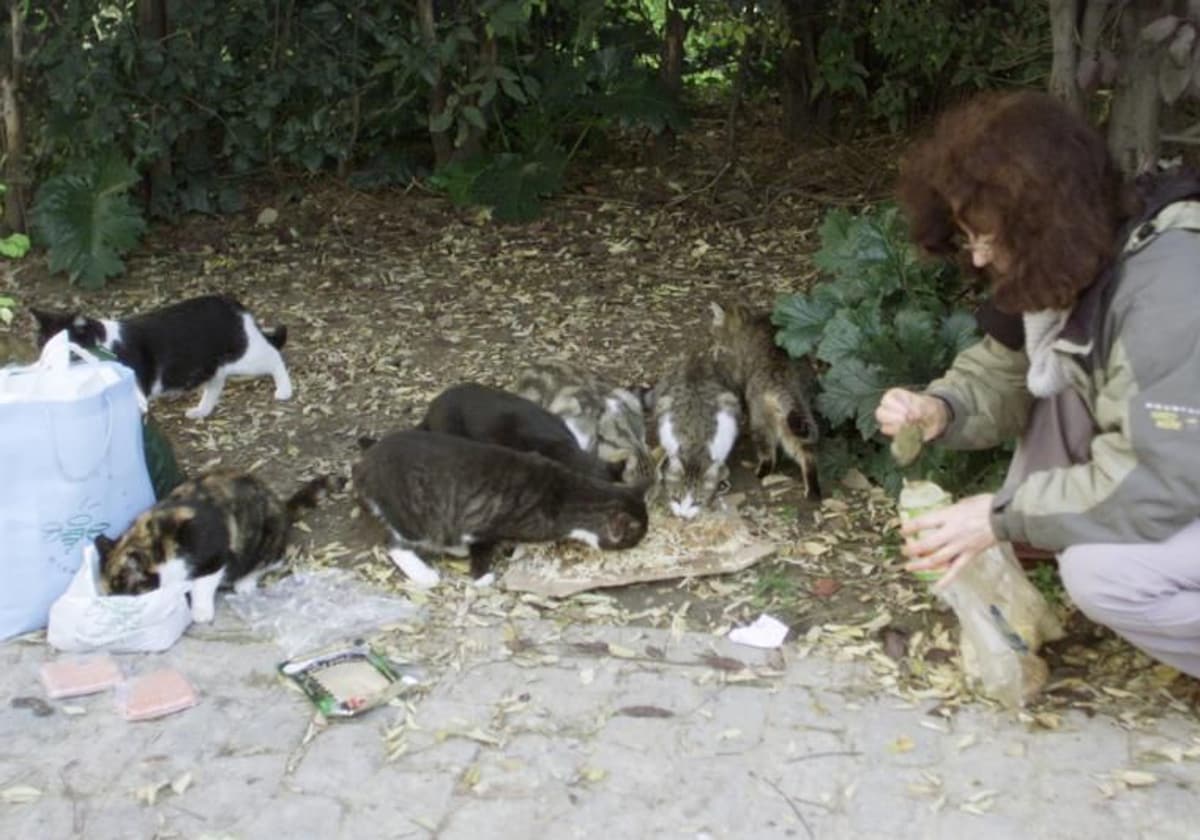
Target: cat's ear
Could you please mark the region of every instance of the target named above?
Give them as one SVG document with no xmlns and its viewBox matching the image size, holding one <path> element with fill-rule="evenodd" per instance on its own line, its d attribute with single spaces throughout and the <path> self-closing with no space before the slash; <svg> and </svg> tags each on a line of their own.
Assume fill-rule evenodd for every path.
<svg viewBox="0 0 1200 840">
<path fill-rule="evenodd" d="M 623 478 L 625 466 L 625 462 L 623 458 L 622 460 L 603 461 L 609 481 L 616 483 L 620 483 Z"/>
<path fill-rule="evenodd" d="M 35 320 L 37 328 L 37 343 L 40 348 L 52 337 L 59 332 L 69 328 L 74 320 L 78 317 L 77 313 L 69 313 L 53 312 L 30 307 L 29 311 Z"/>
<path fill-rule="evenodd" d="M 645 414 L 652 414 L 656 399 L 654 383 L 642 383 L 630 386 L 626 389 L 633 394 L 641 405 L 642 409 Z"/>
<path fill-rule="evenodd" d="M 115 545 L 115 541 L 103 534 L 99 534 L 94 538 L 93 543 L 96 549 L 99 559 L 99 568 L 103 570 L 107 562 L 111 552 Z"/>
<path fill-rule="evenodd" d="M 639 526 L 637 520 L 627 512 L 623 510 L 612 511 L 609 516 L 606 525 L 610 542 L 620 544 L 628 540 L 636 531 Z"/>
<path fill-rule="evenodd" d="M 640 497 L 645 497 L 648 492 L 653 488 L 656 483 L 653 476 L 647 476 L 630 485 L 631 491 Z"/>
<path fill-rule="evenodd" d="M 726 318 L 726 313 L 723 307 L 716 302 L 710 302 L 710 306 L 713 316 L 712 327 L 718 328 L 724 325 Z"/>
</svg>

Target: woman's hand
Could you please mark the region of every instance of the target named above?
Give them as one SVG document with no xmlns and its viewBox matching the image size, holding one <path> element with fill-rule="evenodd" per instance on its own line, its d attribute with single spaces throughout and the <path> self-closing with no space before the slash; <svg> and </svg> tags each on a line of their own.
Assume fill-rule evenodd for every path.
<svg viewBox="0 0 1200 840">
<path fill-rule="evenodd" d="M 998 543 L 992 528 L 990 517 L 994 494 L 983 494 L 965 498 L 950 506 L 922 515 L 903 524 L 900 532 L 907 538 L 902 552 L 912 560 L 904 566 L 908 571 L 945 570 L 937 586 L 947 584 L 970 559 Z"/>
<path fill-rule="evenodd" d="M 949 409 L 945 402 L 939 398 L 898 388 L 893 388 L 884 393 L 874 415 L 882 433 L 889 437 L 895 437 L 902 426 L 913 424 L 921 427 L 924 441 L 930 441 L 942 433 L 950 421 Z"/>
</svg>

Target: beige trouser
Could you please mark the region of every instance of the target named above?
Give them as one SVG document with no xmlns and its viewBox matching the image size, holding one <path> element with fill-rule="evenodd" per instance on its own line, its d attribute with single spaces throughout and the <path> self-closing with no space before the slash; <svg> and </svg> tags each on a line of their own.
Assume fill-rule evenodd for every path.
<svg viewBox="0 0 1200 840">
<path fill-rule="evenodd" d="M 1093 621 L 1109 627 L 1151 656 L 1195 677 L 1200 677 L 1200 519 L 1159 543 L 1081 544 L 1067 548 L 1058 555 L 1060 575 L 1072 602 Z M 1077 395 L 1069 391 L 1055 397 L 1036 401 L 1028 426 L 1010 466 L 1006 483 L 1018 482 L 1033 471 L 1087 461 L 1093 430 L 1088 410 Z"/>
</svg>

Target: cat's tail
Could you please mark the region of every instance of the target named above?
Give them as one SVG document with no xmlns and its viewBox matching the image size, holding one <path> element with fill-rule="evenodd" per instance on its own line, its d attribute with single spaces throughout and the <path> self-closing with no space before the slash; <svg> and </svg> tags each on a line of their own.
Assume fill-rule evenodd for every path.
<svg viewBox="0 0 1200 840">
<path fill-rule="evenodd" d="M 285 507 L 289 520 L 295 521 L 303 510 L 313 508 L 330 493 L 339 491 L 346 486 L 347 480 L 341 476 L 325 475 L 308 481 L 285 501 Z"/>
<path fill-rule="evenodd" d="M 260 327 L 262 333 L 268 342 L 278 350 L 283 348 L 286 343 L 288 335 L 288 331 L 286 325 L 279 325 L 275 327 L 268 329 Z"/>
</svg>

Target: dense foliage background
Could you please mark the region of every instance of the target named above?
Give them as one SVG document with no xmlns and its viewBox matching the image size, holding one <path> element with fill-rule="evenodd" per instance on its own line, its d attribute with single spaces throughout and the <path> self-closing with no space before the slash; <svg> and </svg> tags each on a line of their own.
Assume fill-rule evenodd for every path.
<svg viewBox="0 0 1200 840">
<path fill-rule="evenodd" d="M 348 0 L 249 2 L 238 0 L 28 2 L 10 5 L 5 63 L 24 135 L 9 151 L 8 181 L 22 200 L 64 172 L 95 186 L 115 156 L 137 173 L 139 209 L 152 217 L 173 218 L 183 212 L 222 212 L 240 208 L 242 176 L 273 170 L 333 171 L 365 188 L 437 173 L 437 183 L 459 199 L 494 206 L 498 219 L 527 219 L 538 210 L 538 196 L 554 192 L 581 146 L 602 142 L 669 144 L 696 103 L 780 100 L 784 133 L 797 140 L 847 139 L 868 128 L 902 129 L 966 90 L 1008 84 L 1039 84 L 1049 67 L 1048 32 L 1043 4 L 1029 0 L 977 4 L 946 0 L 897 0 L 875 3 L 732 2 L 648 0 L 468 0 L 403 3 Z M 24 206 L 10 212 L 9 225 L 24 228 Z"/>
<path fill-rule="evenodd" d="M 581 163 L 634 152 L 645 162 L 669 170 L 676 139 L 697 113 L 722 115 L 727 166 L 736 162 L 746 114 L 769 115 L 783 143 L 846 144 L 870 134 L 909 131 L 948 103 L 981 88 L 1047 86 L 1105 124 L 1118 159 L 1132 172 L 1157 160 L 1162 107 L 1200 91 L 1199 3 L 1140 0 L 875 0 L 555 0 L 309 0 L 9 0 L 0 35 L 0 108 L 3 112 L 4 257 L 20 259 L 33 241 L 46 249 L 50 268 L 82 286 L 98 287 L 123 270 L 123 257 L 153 221 L 237 211 L 245 206 L 245 190 L 263 176 L 297 187 L 303 173 L 324 173 L 360 190 L 414 184 L 443 192 L 457 203 L 482 206 L 495 222 L 534 219 Z M 843 465 L 878 455 L 869 408 L 888 384 L 923 384 L 971 338 L 968 296 L 941 272 L 913 261 L 901 224 L 888 208 L 863 206 L 830 215 L 823 229 L 817 284 L 779 302 L 780 344 L 815 361 L 823 388 L 818 407 L 830 428 L 846 431 L 847 445 L 827 450 Z M 874 478 L 894 484 L 899 476 L 877 463 L 865 465 Z M 1199 135 L 1187 128 L 1170 139 L 1185 144 Z M 930 465 L 952 477 L 963 465 Z"/>
</svg>

